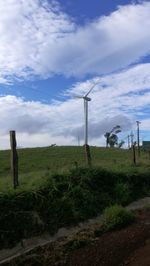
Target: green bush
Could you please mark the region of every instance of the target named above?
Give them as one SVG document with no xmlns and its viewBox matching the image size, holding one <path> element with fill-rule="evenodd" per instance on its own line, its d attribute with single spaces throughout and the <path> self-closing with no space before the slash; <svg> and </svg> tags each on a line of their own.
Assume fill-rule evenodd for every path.
<svg viewBox="0 0 150 266">
<path fill-rule="evenodd" d="M 148 195 L 150 187 L 150 178 L 149 173 L 133 173 L 135 174 L 131 174 L 127 176 L 127 182 L 129 183 L 129 187 L 132 193 L 132 200 L 134 200 L 141 197 L 145 195 Z"/>
<path fill-rule="evenodd" d="M 114 229 L 120 229 L 130 224 L 134 219 L 134 217 L 132 213 L 128 211 L 120 205 L 114 205 L 110 207 L 109 207 L 104 210 L 103 219 L 103 229 L 106 231 Z"/>
<path fill-rule="evenodd" d="M 15 211 L 10 211 L 4 216 L 0 215 L 0 248 L 6 247 L 10 247 L 17 243 L 18 242 L 23 238 L 27 238 L 42 233 L 44 230 L 44 225 L 42 221 L 36 212 L 25 211 L 13 212 Z"/>
<path fill-rule="evenodd" d="M 129 185 L 126 183 L 124 183 L 120 182 L 116 184 L 114 189 L 115 199 L 116 203 L 124 205 L 128 203 L 130 200 L 131 190 L 130 192 Z"/>
<path fill-rule="evenodd" d="M 68 197 L 71 198 L 71 199 L 74 204 L 74 208 L 76 215 L 76 217 L 78 221 L 87 219 L 91 217 L 96 216 L 97 212 L 98 212 L 97 203 L 97 197 L 89 189 L 85 189 L 79 186 L 73 187 L 69 194 Z"/>
</svg>

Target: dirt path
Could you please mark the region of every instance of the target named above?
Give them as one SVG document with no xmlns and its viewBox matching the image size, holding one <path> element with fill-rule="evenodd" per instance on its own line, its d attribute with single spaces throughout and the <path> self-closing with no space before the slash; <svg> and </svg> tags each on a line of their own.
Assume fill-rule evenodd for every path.
<svg viewBox="0 0 150 266">
<path fill-rule="evenodd" d="M 59 265 L 74 266 L 123 266 L 127 265 L 132 266 L 150 266 L 150 210 L 142 210 L 136 213 L 138 218 L 136 224 L 134 224 L 125 229 L 105 234 L 98 239 L 95 244 L 72 252 L 67 259 L 65 263 Z"/>
<path fill-rule="evenodd" d="M 138 249 L 133 253 L 131 257 L 128 258 L 128 261 L 126 261 L 125 265 L 132 266 L 149 266 L 150 264 L 150 240 L 148 239 L 145 244 L 145 246 Z"/>
</svg>

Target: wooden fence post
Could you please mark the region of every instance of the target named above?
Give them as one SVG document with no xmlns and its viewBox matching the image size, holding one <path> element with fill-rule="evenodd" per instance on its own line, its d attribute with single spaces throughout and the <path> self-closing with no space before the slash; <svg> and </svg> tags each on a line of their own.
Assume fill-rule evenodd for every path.
<svg viewBox="0 0 150 266">
<path fill-rule="evenodd" d="M 18 179 L 18 156 L 16 148 L 17 144 L 16 146 L 16 136 L 15 131 L 10 131 L 10 138 L 11 154 L 11 168 L 13 180 L 13 185 L 15 190 L 16 188 L 19 184 Z"/>
<path fill-rule="evenodd" d="M 148 150 L 148 157 L 150 161 L 150 150 Z"/>
<path fill-rule="evenodd" d="M 91 159 L 90 146 L 87 144 L 84 145 L 85 153 L 86 161 L 88 166 L 91 167 Z"/>
<path fill-rule="evenodd" d="M 135 150 L 136 142 L 134 142 L 132 146 L 133 156 L 133 164 L 136 165 L 136 154 Z"/>
</svg>

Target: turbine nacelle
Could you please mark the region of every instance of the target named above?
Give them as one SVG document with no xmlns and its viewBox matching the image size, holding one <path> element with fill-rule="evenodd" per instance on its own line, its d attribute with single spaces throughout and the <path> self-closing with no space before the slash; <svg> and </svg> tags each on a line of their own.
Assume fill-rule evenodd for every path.
<svg viewBox="0 0 150 266">
<path fill-rule="evenodd" d="M 91 101 L 91 98 L 90 98 L 86 96 L 84 96 L 83 99 L 87 101 Z"/>
</svg>

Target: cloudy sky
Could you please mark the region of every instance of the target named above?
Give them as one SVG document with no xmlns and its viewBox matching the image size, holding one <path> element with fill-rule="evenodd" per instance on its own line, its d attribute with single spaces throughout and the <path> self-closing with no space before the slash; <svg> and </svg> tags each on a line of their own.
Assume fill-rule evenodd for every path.
<svg viewBox="0 0 150 266">
<path fill-rule="evenodd" d="M 1 112 L 0 119 L 0 149 L 9 148 L 9 130 L 16 130 L 18 146 L 22 147 L 41 146 L 48 146 L 54 143 L 58 145 L 78 145 L 78 141 L 83 144 L 84 115 L 83 100 L 74 98 L 73 95 L 85 95 L 91 87 L 96 83 L 90 95 L 92 100 L 89 104 L 89 144 L 94 145 L 105 145 L 104 133 L 117 124 L 121 125 L 122 131 L 120 138 L 126 140 L 126 136 L 132 131 L 136 133 L 136 120 L 141 120 L 141 141 L 150 139 L 150 33 L 150 1 L 110 0 L 101 1 L 95 0 L 0 0 L 0 108 Z"/>
</svg>

